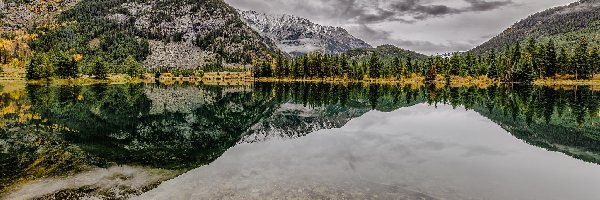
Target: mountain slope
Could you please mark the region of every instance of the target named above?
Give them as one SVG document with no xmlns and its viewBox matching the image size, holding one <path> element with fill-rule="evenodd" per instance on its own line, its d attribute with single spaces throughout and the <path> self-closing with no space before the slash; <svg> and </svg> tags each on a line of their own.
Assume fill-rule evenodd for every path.
<svg viewBox="0 0 600 200">
<path fill-rule="evenodd" d="M 222 0 L 207 0 L 201 1 L 185 0 L 181 1 L 173 0 L 152 0 L 148 1 L 130 0 L 82 0 L 72 8 L 63 12 L 59 18 L 59 22 L 73 22 L 43 35 L 36 50 L 47 51 L 51 50 L 60 51 L 74 51 L 84 55 L 84 62 L 86 66 L 92 65 L 95 58 L 100 57 L 108 62 L 114 72 L 120 72 L 124 69 L 119 68 L 128 54 L 133 56 L 149 68 L 160 67 L 192 68 L 210 65 L 244 64 L 256 59 L 268 58 L 276 49 L 275 45 L 269 39 L 261 37 L 241 20 L 237 11 Z M 90 69 L 83 69 L 84 73 Z"/>
<path fill-rule="evenodd" d="M 600 0 L 582 0 L 566 6 L 557 7 L 541 12 L 535 14 L 513 25 L 497 36 L 477 47 L 472 50 L 475 53 L 483 53 L 493 49 L 499 50 L 503 48 L 507 45 L 511 45 L 525 40 L 529 37 L 536 39 L 541 39 L 549 37 L 554 38 L 558 38 L 563 44 L 573 42 L 578 38 L 576 37 L 565 37 L 565 35 L 584 35 L 587 37 L 598 37 L 598 33 L 600 33 L 600 29 L 598 25 L 600 21 Z"/>
<path fill-rule="evenodd" d="M 398 57 L 402 58 L 423 59 L 428 56 L 413 51 L 407 50 L 397 47 L 393 45 L 382 45 L 375 48 L 361 48 L 350 50 L 345 53 L 351 57 L 362 57 L 367 56 L 373 53 L 380 56 L 384 58 Z"/>
<path fill-rule="evenodd" d="M 37 0 L 33 1 L 15 0 L 4 0 L 0 2 L 0 31 L 12 31 L 20 29 L 30 28 L 36 24 L 46 24 L 52 22 L 55 16 L 76 4 L 78 0 L 45 1 Z"/>
<path fill-rule="evenodd" d="M 357 48 L 370 48 L 371 46 L 365 42 L 351 35 L 344 29 L 339 27 L 323 26 L 312 22 L 306 19 L 289 15 L 271 15 L 254 11 L 242 11 L 238 11 L 246 23 L 264 36 L 272 39 L 282 51 L 294 55 L 300 55 L 315 51 L 327 53 L 340 53 Z"/>
</svg>

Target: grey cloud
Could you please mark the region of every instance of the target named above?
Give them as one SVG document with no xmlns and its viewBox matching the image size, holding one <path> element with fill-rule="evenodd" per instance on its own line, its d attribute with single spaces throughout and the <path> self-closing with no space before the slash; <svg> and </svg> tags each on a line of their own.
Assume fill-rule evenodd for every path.
<svg viewBox="0 0 600 200">
<path fill-rule="evenodd" d="M 505 6 L 512 4 L 512 0 L 495 1 L 473 0 L 463 0 L 469 4 L 469 6 L 462 8 L 455 8 L 444 5 L 422 5 L 424 4 L 422 0 L 402 0 L 391 3 L 390 7 L 377 7 L 377 14 L 363 14 L 366 12 L 357 12 L 357 18 L 359 23 L 377 23 L 387 21 L 401 21 L 411 23 L 417 20 L 424 20 L 433 17 L 438 17 L 448 15 L 458 14 L 468 12 L 477 12 L 493 10 Z M 401 17 L 412 17 L 413 20 L 407 20 Z M 352 3 L 356 3 L 356 1 L 352 1 Z"/>
<path fill-rule="evenodd" d="M 388 1 L 358 0 L 307 0 L 303 1 L 289 0 L 274 0 L 270 1 L 260 0 L 227 0 L 248 9 L 259 10 L 279 8 L 278 9 L 290 10 L 323 19 L 330 19 L 334 18 L 340 21 L 346 21 L 354 23 L 362 23 L 369 24 L 394 21 L 395 22 L 412 23 L 434 17 L 438 17 L 469 12 L 476 12 L 493 10 L 505 6 L 512 4 L 512 0 L 462 0 L 469 5 L 465 7 L 452 7 L 445 5 L 429 5 L 426 0 L 392 0 Z"/>
<path fill-rule="evenodd" d="M 464 0 L 469 3 L 470 3 L 470 10 L 473 11 L 487 11 L 495 9 L 501 7 L 509 5 L 514 3 L 510 0 L 502 1 L 496 1 L 488 2 L 480 0 Z"/>
</svg>

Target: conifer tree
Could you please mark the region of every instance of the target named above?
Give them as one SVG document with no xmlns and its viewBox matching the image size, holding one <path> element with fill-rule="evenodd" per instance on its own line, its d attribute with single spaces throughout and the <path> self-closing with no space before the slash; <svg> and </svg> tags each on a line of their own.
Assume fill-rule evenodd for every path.
<svg viewBox="0 0 600 200">
<path fill-rule="evenodd" d="M 133 56 L 129 55 L 125 60 L 123 65 L 124 65 L 125 68 L 128 75 L 133 78 L 134 77 L 141 77 L 143 72 L 142 67 L 141 69 L 141 64 L 137 62 L 137 61 Z"/>
<path fill-rule="evenodd" d="M 556 49 L 555 45 L 553 41 L 554 40 L 549 40 L 548 44 L 546 45 L 544 59 L 546 64 L 545 71 L 545 77 L 551 77 L 555 76 L 558 70 L 558 65 Z"/>
<path fill-rule="evenodd" d="M 588 41 L 586 37 L 581 37 L 575 50 L 574 61 L 575 67 L 576 65 L 575 74 L 576 80 L 583 79 L 589 79 L 590 77 L 589 61 L 588 56 Z"/>
<path fill-rule="evenodd" d="M 425 78 L 427 82 L 432 83 L 436 81 L 437 73 L 436 64 L 434 59 L 433 58 L 429 58 L 427 62 L 426 66 L 430 66 L 426 73 Z"/>
<path fill-rule="evenodd" d="M 496 53 L 494 49 L 492 49 L 489 54 L 488 57 L 488 62 L 489 64 L 487 76 L 493 79 L 498 78 L 498 68 L 496 60 Z"/>
<path fill-rule="evenodd" d="M 54 76 L 55 74 L 56 68 L 53 61 L 51 59 L 49 54 L 45 53 L 34 53 L 30 61 L 26 66 L 26 78 L 29 80 L 33 80 L 48 79 Z"/>
<path fill-rule="evenodd" d="M 589 60 L 590 60 L 591 74 L 592 76 L 597 74 L 600 70 L 600 47 L 595 47 L 590 51 Z"/>
<path fill-rule="evenodd" d="M 557 56 L 557 64 L 559 69 L 559 73 L 563 75 L 565 74 L 569 74 L 570 72 L 570 58 L 568 53 L 567 52 L 566 48 L 562 47 L 561 47 Z"/>
<path fill-rule="evenodd" d="M 369 77 L 372 78 L 380 78 L 381 74 L 380 73 L 383 66 L 383 64 L 380 59 L 379 56 L 373 53 L 370 58 L 368 66 L 370 67 L 368 69 L 369 73 Z"/>
<path fill-rule="evenodd" d="M 108 69 L 108 65 L 106 61 L 101 57 L 100 56 L 96 56 L 93 61 L 92 64 L 92 75 L 94 75 L 96 79 L 106 79 L 107 77 Z"/>
<path fill-rule="evenodd" d="M 78 70 L 77 63 L 73 57 L 63 52 L 58 52 L 54 53 L 55 60 L 55 64 L 57 68 L 57 73 L 60 78 L 73 78 L 77 76 L 78 72 Z"/>
</svg>

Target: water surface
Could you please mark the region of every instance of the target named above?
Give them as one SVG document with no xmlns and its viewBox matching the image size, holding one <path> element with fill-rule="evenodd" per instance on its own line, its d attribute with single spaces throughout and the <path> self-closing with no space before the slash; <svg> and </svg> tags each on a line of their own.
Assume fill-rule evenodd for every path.
<svg viewBox="0 0 600 200">
<path fill-rule="evenodd" d="M 0 136 L 2 197 L 12 199 L 78 197 L 161 199 L 262 199 L 267 198 L 402 199 L 600 199 L 600 194 L 594 187 L 600 184 L 600 129 L 599 94 L 592 88 L 584 87 L 559 90 L 541 87 L 501 86 L 487 89 L 382 85 L 285 84 L 259 83 L 250 86 L 162 85 L 27 86 L 24 90 L 3 92 Z"/>
</svg>

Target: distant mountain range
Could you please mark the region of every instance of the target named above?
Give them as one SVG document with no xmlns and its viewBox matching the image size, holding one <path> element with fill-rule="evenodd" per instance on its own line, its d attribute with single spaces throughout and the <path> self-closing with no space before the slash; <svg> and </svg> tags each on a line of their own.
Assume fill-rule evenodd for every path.
<svg viewBox="0 0 600 200">
<path fill-rule="evenodd" d="M 532 15 L 516 23 L 501 33 L 490 40 L 471 50 L 476 53 L 484 53 L 492 49 L 501 50 L 508 45 L 512 45 L 526 40 L 531 37 L 538 40 L 547 39 L 554 39 L 559 45 L 564 46 L 574 43 L 582 36 L 588 37 L 592 43 L 597 43 L 600 39 L 600 0 L 582 0 L 566 6 L 555 7 Z"/>
<path fill-rule="evenodd" d="M 43 33 L 39 45 L 31 45 L 34 51 L 74 51 L 85 55 L 83 62 L 88 63 L 99 56 L 110 62 L 110 66 L 119 66 L 127 55 L 132 55 L 148 67 L 164 67 L 193 68 L 213 63 L 226 64 L 249 64 L 255 60 L 272 58 L 274 54 L 280 51 L 288 55 L 296 56 L 315 51 L 334 54 L 346 53 L 352 57 L 358 57 L 374 53 L 384 56 L 393 56 L 417 58 L 425 58 L 425 55 L 390 45 L 385 45 L 375 48 L 364 41 L 353 36 L 341 27 L 323 26 L 306 19 L 290 15 L 274 15 L 253 11 L 237 10 L 222 0 L 192 1 L 153 0 L 147 1 L 112 0 L 21 1 L 6 0 L 0 2 L 0 31 L 29 30 L 33 27 L 46 24 L 53 24 L 55 28 Z M 600 39 L 600 0 L 582 0 L 566 6 L 557 7 L 540 12 L 520 21 L 490 40 L 470 51 L 477 53 L 482 53 L 494 49 L 501 51 L 505 46 L 525 41 L 529 37 L 540 40 L 554 39 L 561 47 L 574 43 L 580 36 L 587 36 L 592 44 L 597 44 Z"/>
<path fill-rule="evenodd" d="M 289 15 L 272 15 L 254 11 L 248 11 L 238 10 L 241 16 L 247 24 L 262 35 L 271 39 L 276 43 L 278 48 L 284 52 L 294 55 L 300 55 L 316 51 L 335 54 L 345 52 L 352 49 L 361 48 L 371 48 L 371 45 L 351 35 L 344 29 L 339 27 L 323 26 L 312 22 L 307 19 Z"/>
<path fill-rule="evenodd" d="M 426 55 L 412 51 L 400 48 L 396 46 L 392 45 L 382 45 L 375 48 L 359 48 L 350 50 L 345 53 L 351 57 L 361 57 L 373 54 L 378 55 L 384 58 L 398 57 L 403 58 L 419 59 L 423 59 L 427 57 Z"/>
</svg>

